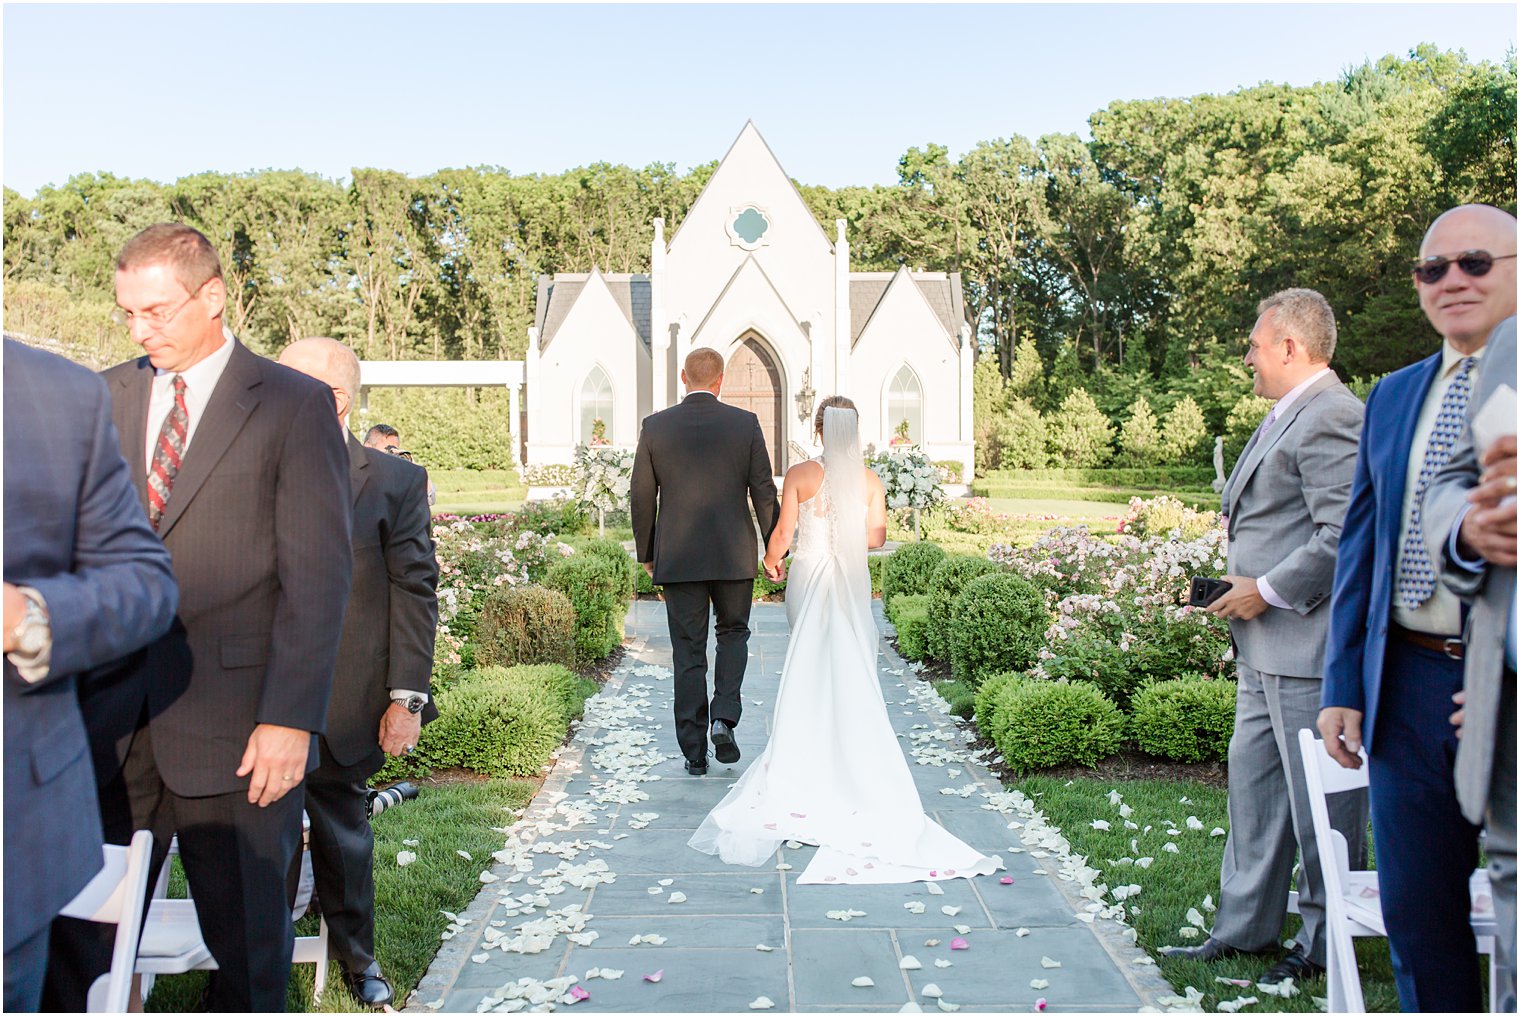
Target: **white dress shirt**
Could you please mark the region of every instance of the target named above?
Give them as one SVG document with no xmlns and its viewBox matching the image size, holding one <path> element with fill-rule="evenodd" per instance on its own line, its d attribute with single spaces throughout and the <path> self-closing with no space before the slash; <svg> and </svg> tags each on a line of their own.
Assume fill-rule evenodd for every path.
<svg viewBox="0 0 1520 1016">
<path fill-rule="evenodd" d="M 1395 576 L 1399 574 L 1410 515 L 1414 505 L 1416 491 L 1427 448 L 1443 398 L 1462 359 L 1469 355 L 1480 361 L 1483 350 L 1468 355 L 1458 351 L 1448 342 L 1443 342 L 1439 374 L 1426 395 L 1418 417 L 1409 454 L 1401 512 L 1401 526 L 1396 547 Z M 1392 620 L 1402 627 L 1427 634 L 1457 637 L 1461 632 L 1461 600 L 1442 583 L 1437 581 L 1433 595 L 1417 609 L 1404 607 L 1395 592 L 1392 608 Z M 1475 376 L 1476 362 L 1469 376 Z"/>
<path fill-rule="evenodd" d="M 1301 394 L 1331 370 L 1327 365 L 1297 385 L 1277 401 L 1269 415 L 1275 418 L 1280 418 Z M 1266 577 L 1262 576 L 1257 579 L 1257 592 L 1270 606 L 1281 609 L 1292 609 L 1290 604 L 1274 591 Z"/>
<path fill-rule="evenodd" d="M 235 343 L 232 333 L 224 327 L 222 345 L 213 353 L 181 373 L 186 385 L 185 397 L 188 422 L 184 450 L 188 450 L 220 377 L 230 359 Z M 146 472 L 151 473 L 154 456 L 164 422 L 174 405 L 173 379 L 176 375 L 172 372 L 156 369 L 152 384 L 148 408 L 145 442 L 145 458 Z"/>
</svg>

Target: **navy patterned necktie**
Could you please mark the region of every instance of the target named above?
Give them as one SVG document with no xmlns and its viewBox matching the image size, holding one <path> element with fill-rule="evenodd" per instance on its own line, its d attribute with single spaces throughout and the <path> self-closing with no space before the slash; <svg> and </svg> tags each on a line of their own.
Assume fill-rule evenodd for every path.
<svg viewBox="0 0 1520 1016">
<path fill-rule="evenodd" d="M 1465 424 L 1465 412 L 1471 391 L 1470 372 L 1476 358 L 1466 356 L 1460 362 L 1457 370 L 1443 396 L 1427 446 L 1415 490 L 1401 555 L 1396 592 L 1399 602 L 1409 609 L 1418 609 L 1434 594 L 1436 581 L 1435 570 L 1428 554 L 1422 527 L 1422 508 L 1424 495 L 1435 474 L 1448 462 L 1453 447 Z"/>
<path fill-rule="evenodd" d="M 154 529 L 158 529 L 167 505 L 175 478 L 181 466 L 188 433 L 188 414 L 185 398 L 186 385 L 182 375 L 175 375 L 172 382 L 174 403 L 162 426 L 148 476 L 149 519 Z"/>
</svg>

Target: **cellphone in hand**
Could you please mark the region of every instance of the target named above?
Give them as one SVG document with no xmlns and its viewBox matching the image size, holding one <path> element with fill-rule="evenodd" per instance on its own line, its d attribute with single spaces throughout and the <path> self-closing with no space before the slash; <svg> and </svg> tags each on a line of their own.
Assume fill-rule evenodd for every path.
<svg viewBox="0 0 1520 1016">
<path fill-rule="evenodd" d="M 1188 605 L 1199 607 L 1207 607 L 1232 587 L 1232 584 L 1222 579 L 1196 576 L 1191 579 L 1189 588 Z"/>
</svg>

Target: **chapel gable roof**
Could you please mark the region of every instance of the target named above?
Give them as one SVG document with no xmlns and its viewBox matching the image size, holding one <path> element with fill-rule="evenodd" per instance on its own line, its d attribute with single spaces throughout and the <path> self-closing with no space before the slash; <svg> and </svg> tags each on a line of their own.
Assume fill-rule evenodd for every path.
<svg viewBox="0 0 1520 1016">
<path fill-rule="evenodd" d="M 552 276 L 540 275 L 538 282 L 535 323 L 538 330 L 540 350 L 545 349 L 569 314 L 571 309 L 591 278 L 591 273 L 558 273 Z M 650 280 L 648 274 L 613 274 L 599 273 L 612 297 L 638 335 L 643 346 L 648 349 L 651 343 Z"/>
<path fill-rule="evenodd" d="M 904 272 L 911 279 L 952 342 L 958 344 L 960 328 L 966 319 L 960 273 L 930 272 Z M 903 270 L 896 272 L 851 272 L 849 294 L 852 345 L 858 340 L 895 277 Z"/>
</svg>

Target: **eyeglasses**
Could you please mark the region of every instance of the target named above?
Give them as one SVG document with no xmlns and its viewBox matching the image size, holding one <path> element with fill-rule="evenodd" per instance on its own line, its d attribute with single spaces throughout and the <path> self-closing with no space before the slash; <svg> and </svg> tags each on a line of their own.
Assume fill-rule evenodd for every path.
<svg viewBox="0 0 1520 1016">
<path fill-rule="evenodd" d="M 192 302 L 196 299 L 205 286 L 205 282 L 171 311 L 152 310 L 139 313 L 127 311 L 119 307 L 112 312 L 112 320 L 117 324 L 124 327 L 130 327 L 133 322 L 140 320 L 155 328 L 165 327 Z"/>
<path fill-rule="evenodd" d="M 1515 254 L 1495 256 L 1484 250 L 1467 250 L 1452 259 L 1441 255 L 1431 256 L 1415 263 L 1412 270 L 1418 282 L 1427 285 L 1435 284 L 1445 277 L 1451 265 L 1456 264 L 1468 277 L 1477 278 L 1486 275 L 1492 268 L 1495 261 L 1515 257 Z"/>
</svg>

